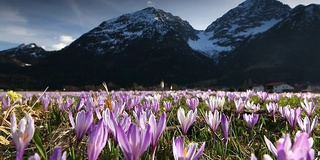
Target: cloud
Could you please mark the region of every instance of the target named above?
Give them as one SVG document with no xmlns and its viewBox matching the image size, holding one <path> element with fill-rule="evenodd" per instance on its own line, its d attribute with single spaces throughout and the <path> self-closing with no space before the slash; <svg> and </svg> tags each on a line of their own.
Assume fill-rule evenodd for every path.
<svg viewBox="0 0 320 160">
<path fill-rule="evenodd" d="M 147 1 L 147 6 L 150 7 L 154 7 L 154 2 L 150 1 Z"/>
<path fill-rule="evenodd" d="M 57 44 L 53 44 L 51 47 L 52 50 L 59 50 L 67 46 L 67 44 L 63 43 L 59 43 Z"/>
<path fill-rule="evenodd" d="M 68 43 L 68 44 L 74 41 L 74 39 L 70 36 L 67 35 L 63 35 L 59 37 L 60 42 L 64 43 Z"/>
<path fill-rule="evenodd" d="M 15 36 L 24 36 L 28 37 L 32 36 L 36 36 L 36 34 L 31 30 L 30 30 L 27 28 L 22 27 L 13 25 L 8 25 L 10 26 L 3 27 L 1 30 Z"/>
<path fill-rule="evenodd" d="M 23 16 L 22 15 L 19 11 L 8 6 L 1 6 L 0 9 L 0 13 L 1 17 L 0 22 L 3 24 L 9 23 L 11 24 L 15 23 L 16 24 L 24 24 L 28 22 L 27 18 Z"/>
<path fill-rule="evenodd" d="M 59 38 L 59 43 L 53 44 L 49 50 L 59 50 L 65 47 L 70 44 L 70 43 L 74 41 L 74 38 L 73 40 L 72 36 L 65 35 L 61 35 Z"/>
</svg>

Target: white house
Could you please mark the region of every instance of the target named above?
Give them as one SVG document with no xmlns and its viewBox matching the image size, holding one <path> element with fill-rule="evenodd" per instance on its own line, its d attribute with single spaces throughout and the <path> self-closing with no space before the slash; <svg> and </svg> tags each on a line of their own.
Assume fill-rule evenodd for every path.
<svg viewBox="0 0 320 160">
<path fill-rule="evenodd" d="M 252 88 L 253 91 L 257 92 L 264 91 L 264 86 L 262 85 L 254 85 Z"/>
<path fill-rule="evenodd" d="M 273 82 L 275 83 L 270 83 L 265 85 L 268 90 L 274 92 L 278 93 L 281 92 L 287 91 L 294 90 L 294 86 L 288 84 L 284 82 Z"/>
</svg>

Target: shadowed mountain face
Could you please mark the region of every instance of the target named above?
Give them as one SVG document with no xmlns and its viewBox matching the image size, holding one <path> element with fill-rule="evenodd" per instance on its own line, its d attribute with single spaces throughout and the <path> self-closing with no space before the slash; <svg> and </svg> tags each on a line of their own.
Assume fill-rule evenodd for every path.
<svg viewBox="0 0 320 160">
<path fill-rule="evenodd" d="M 244 44 L 226 57 L 223 64 L 225 77 L 221 78 L 221 82 L 233 84 L 239 84 L 246 80 L 251 79 L 256 82 L 263 84 L 272 81 L 287 81 L 295 83 L 316 82 L 320 80 L 318 68 L 320 67 L 319 58 L 320 42 L 318 37 L 320 36 L 320 15 L 320 5 L 310 5 L 308 6 L 299 6 L 292 10 L 291 15 L 263 34 L 253 41 Z"/>
<path fill-rule="evenodd" d="M 82 36 L 67 47 L 43 61 L 43 65 L 54 72 L 47 72 L 49 84 L 57 83 L 63 83 L 76 85 L 99 84 L 103 82 L 113 82 L 122 86 L 131 86 L 135 83 L 146 85 L 153 85 L 158 84 L 162 80 L 171 83 L 183 84 L 205 79 L 210 78 L 215 72 L 215 65 L 213 60 L 191 49 L 185 41 L 190 38 L 196 38 L 197 31 L 192 28 L 188 22 L 184 21 L 180 18 L 160 10 L 153 8 L 146 8 L 146 9 L 129 14 L 124 15 L 104 22 L 100 25 Z M 55 77 L 64 77 L 60 82 Z M 39 68 L 38 73 L 44 68 Z M 60 57 L 64 57 L 63 61 Z"/>
<path fill-rule="evenodd" d="M 141 39 L 138 41 L 132 43 L 119 53 L 101 54 L 90 53 L 86 50 L 82 50 L 77 48 L 69 47 L 59 52 L 53 54 L 49 58 L 45 59 L 38 69 L 38 73 L 42 71 L 45 65 L 46 70 L 50 70 L 53 72 L 47 72 L 46 76 L 50 82 L 50 84 L 57 83 L 63 83 L 76 85 L 99 84 L 104 81 L 109 82 L 113 82 L 122 86 L 132 86 L 133 83 L 148 85 L 153 85 L 158 84 L 162 79 L 169 83 L 183 84 L 209 78 L 213 75 L 216 67 L 213 60 L 193 51 L 180 37 L 175 37 L 170 34 L 176 34 L 173 32 L 163 37 L 163 41 L 158 42 L 158 38 L 147 39 Z M 65 77 L 62 79 L 54 77 Z M 60 59 L 63 55 L 64 59 Z"/>
<path fill-rule="evenodd" d="M 99 26 L 86 33 L 62 50 L 53 52 L 47 52 L 34 44 L 24 45 L 8 50 L 0 52 L 0 65 L 2 65 L 0 76 L 1 83 L 0 88 L 19 88 L 42 89 L 49 85 L 51 89 L 60 89 L 66 85 L 80 86 L 101 84 L 103 82 L 112 82 L 122 87 L 131 86 L 135 83 L 149 86 L 158 85 L 162 79 L 165 83 L 183 85 L 206 80 L 218 80 L 218 85 L 240 85 L 246 80 L 250 79 L 254 82 L 262 84 L 274 81 L 285 81 L 293 83 L 303 83 L 307 81 L 314 82 L 320 80 L 319 71 L 320 63 L 316 62 L 320 58 L 318 53 L 320 44 L 319 38 L 320 34 L 319 5 L 299 6 L 293 9 L 275 0 L 247 0 L 214 22 L 204 31 L 197 31 L 187 22 L 178 17 L 155 8 L 149 8 L 102 22 Z"/>
</svg>

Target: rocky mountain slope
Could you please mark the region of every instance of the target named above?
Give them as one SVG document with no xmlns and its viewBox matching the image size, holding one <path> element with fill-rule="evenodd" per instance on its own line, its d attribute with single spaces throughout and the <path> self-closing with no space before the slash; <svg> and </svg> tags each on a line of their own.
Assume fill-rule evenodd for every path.
<svg viewBox="0 0 320 160">
<path fill-rule="evenodd" d="M 1 63 L 8 63 L 15 64 L 21 66 L 29 66 L 38 62 L 40 57 L 44 56 L 46 53 L 46 52 L 43 48 L 39 47 L 34 43 L 29 43 L 31 44 L 22 44 L 17 47 L 2 51 L 0 51 L 0 55 Z"/>
<path fill-rule="evenodd" d="M 187 22 L 178 17 L 155 8 L 150 7 L 139 11 L 125 15 L 103 22 L 97 27 L 86 33 L 67 47 L 43 60 L 43 67 L 37 69 L 32 73 L 40 73 L 44 68 L 51 71 L 45 76 L 50 83 L 60 83 L 57 77 L 63 76 L 61 83 L 78 85 L 91 84 L 98 84 L 104 81 L 117 83 L 122 86 L 130 86 L 134 83 L 149 85 L 157 84 L 164 80 L 169 83 L 184 84 L 191 82 L 209 78 L 216 73 L 216 68 L 213 60 L 195 51 L 188 45 L 187 40 L 197 38 L 197 31 Z M 67 63 L 62 62 L 67 59 Z"/>
<path fill-rule="evenodd" d="M 238 48 L 223 60 L 224 76 L 220 81 L 225 83 L 229 82 L 233 84 L 240 84 L 245 80 L 251 79 L 256 82 L 262 84 L 274 81 L 286 81 L 294 83 L 318 82 L 320 79 L 319 73 L 320 64 L 319 62 L 320 56 L 319 52 L 320 48 L 320 43 L 319 39 L 320 35 L 320 5 L 313 4 L 306 6 L 298 6 L 291 11 L 290 15 L 263 34 L 259 36 L 254 40 L 241 46 Z"/>
<path fill-rule="evenodd" d="M 247 0 L 245 1 L 229 11 L 221 17 L 214 21 L 203 31 L 199 32 L 200 40 L 189 40 L 189 43 L 192 48 L 201 52 L 208 56 L 218 60 L 222 52 L 229 52 L 233 50 L 239 46 L 243 43 L 249 40 L 254 38 L 257 34 L 262 33 L 266 31 L 289 15 L 291 9 L 289 6 L 282 3 L 276 0 Z M 202 45 L 206 42 L 204 46 Z"/>
<path fill-rule="evenodd" d="M 180 17 L 174 16 L 170 13 L 164 12 L 163 10 L 152 8 L 154 7 L 149 7 L 142 10 L 132 13 L 123 15 L 117 18 L 116 18 L 102 22 L 100 25 L 82 36 L 70 45 L 70 47 L 78 48 L 89 51 L 90 53 L 103 54 L 119 53 L 125 50 L 129 46 L 134 43 L 142 39 L 152 39 L 156 37 L 158 42 L 163 41 L 165 36 L 171 35 L 182 40 L 194 39 L 198 38 L 197 36 L 197 32 L 188 22 L 181 19 Z"/>
</svg>

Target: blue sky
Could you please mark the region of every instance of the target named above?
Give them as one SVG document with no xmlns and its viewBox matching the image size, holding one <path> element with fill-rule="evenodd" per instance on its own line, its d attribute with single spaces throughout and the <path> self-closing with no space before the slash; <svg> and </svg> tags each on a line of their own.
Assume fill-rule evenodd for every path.
<svg viewBox="0 0 320 160">
<path fill-rule="evenodd" d="M 145 8 L 151 6 L 169 12 L 186 20 L 196 29 L 203 30 L 215 20 L 231 9 L 243 2 L 245 0 L 201 0 L 197 1 L 191 0 L 107 0 L 33 0 L 0 0 L 0 50 L 11 48 L 23 43 L 34 43 L 45 48 L 47 50 L 57 50 L 69 44 L 83 34 L 97 26 L 102 22 L 123 15 L 121 14 L 131 13 Z M 311 3 L 319 3 L 319 0 L 279 0 L 292 8 L 299 4 L 307 5 Z"/>
</svg>

